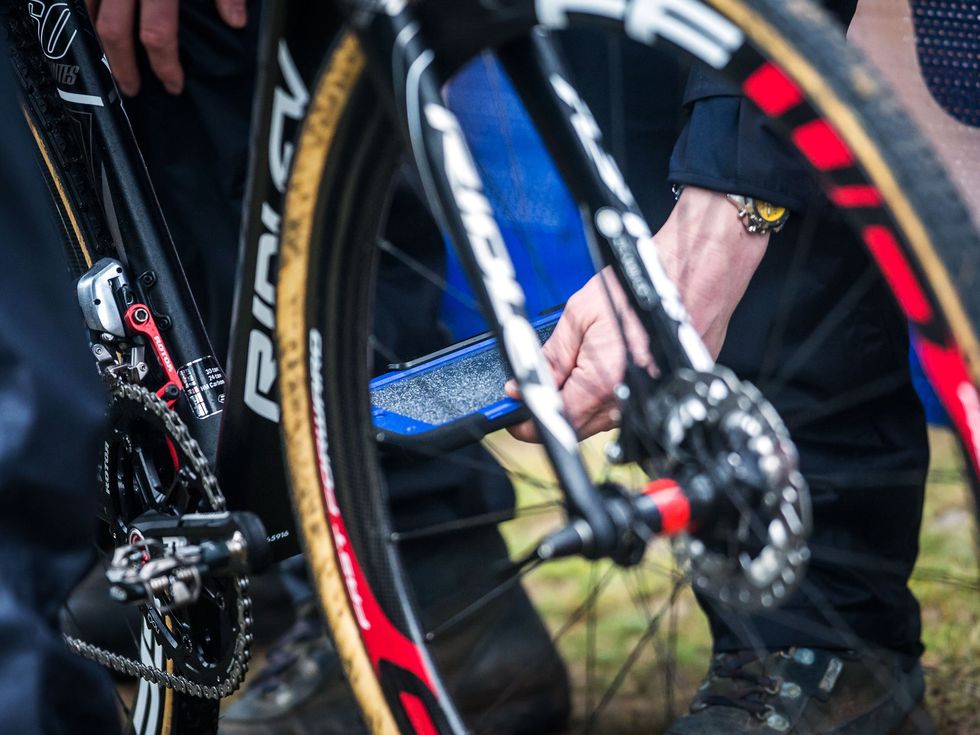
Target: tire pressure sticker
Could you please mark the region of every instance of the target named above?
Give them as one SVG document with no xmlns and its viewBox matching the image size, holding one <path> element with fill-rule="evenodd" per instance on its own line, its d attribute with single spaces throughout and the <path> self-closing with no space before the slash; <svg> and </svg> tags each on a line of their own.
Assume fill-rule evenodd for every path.
<svg viewBox="0 0 980 735">
<path fill-rule="evenodd" d="M 208 356 L 194 361 L 179 368 L 178 372 L 191 408 L 199 420 L 219 413 L 223 410 L 225 378 L 222 370 L 214 356 Z"/>
</svg>

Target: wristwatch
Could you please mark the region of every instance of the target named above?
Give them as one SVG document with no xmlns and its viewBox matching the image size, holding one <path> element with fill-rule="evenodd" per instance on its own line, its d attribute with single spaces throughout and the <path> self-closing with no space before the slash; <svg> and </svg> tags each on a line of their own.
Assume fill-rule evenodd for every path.
<svg viewBox="0 0 980 735">
<path fill-rule="evenodd" d="M 784 207 L 761 200 L 734 194 L 727 194 L 727 198 L 738 208 L 738 216 L 742 221 L 748 232 L 762 234 L 769 232 L 777 233 L 782 229 L 789 217 L 789 211 Z"/>
<path fill-rule="evenodd" d="M 762 234 L 769 232 L 777 233 L 781 230 L 789 218 L 789 212 L 786 208 L 762 200 L 735 194 L 726 194 L 727 198 L 738 208 L 738 216 L 749 233 Z M 685 185 L 673 185 L 673 191 L 676 200 L 680 198 Z"/>
</svg>

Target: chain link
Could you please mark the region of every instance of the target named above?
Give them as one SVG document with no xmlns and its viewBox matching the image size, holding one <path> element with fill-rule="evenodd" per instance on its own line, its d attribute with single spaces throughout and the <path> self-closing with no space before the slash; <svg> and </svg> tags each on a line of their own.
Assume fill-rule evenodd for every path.
<svg viewBox="0 0 980 735">
<path fill-rule="evenodd" d="M 235 649 L 224 678 L 216 685 L 203 685 L 183 675 L 170 672 L 112 652 L 72 636 L 64 635 L 64 640 L 71 651 L 114 671 L 145 680 L 181 693 L 207 699 L 219 699 L 229 695 L 238 689 L 247 671 L 251 650 L 252 603 L 248 593 L 249 581 L 246 575 L 236 577 L 237 607 L 239 630 L 235 640 Z M 140 386 L 114 380 L 110 385 L 111 400 L 132 402 L 161 420 L 166 434 L 189 460 L 200 481 L 208 502 L 214 512 L 226 510 L 226 503 L 205 455 L 183 421 L 154 393 Z"/>
</svg>

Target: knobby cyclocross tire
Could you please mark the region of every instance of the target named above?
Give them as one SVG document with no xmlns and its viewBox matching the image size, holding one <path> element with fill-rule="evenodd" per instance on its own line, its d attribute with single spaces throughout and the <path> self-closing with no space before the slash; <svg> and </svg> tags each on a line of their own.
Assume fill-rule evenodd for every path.
<svg viewBox="0 0 980 735">
<path fill-rule="evenodd" d="M 283 218 L 277 311 L 282 422 L 294 507 L 319 599 L 365 720 L 373 733 L 461 731 L 461 722 L 428 652 L 394 540 L 373 435 L 367 383 L 372 291 L 378 232 L 402 147 L 364 72 L 363 53 L 351 35 L 342 37 L 327 53 L 295 151 Z M 980 409 L 974 386 L 980 373 L 980 351 L 974 326 L 980 318 L 980 289 L 976 288 L 980 242 L 945 175 L 876 75 L 843 40 L 838 29 L 807 2 L 777 0 L 709 0 L 704 4 L 739 29 L 727 67 L 748 97 L 789 131 L 789 138 L 822 174 L 828 198 L 849 213 L 916 332 L 925 366 L 968 446 L 973 448 Z M 609 22 L 616 3 L 570 3 L 576 12 L 570 23 Z M 564 2 L 540 3 L 562 17 Z M 428 39 L 438 51 L 441 39 Z"/>
<path fill-rule="evenodd" d="M 23 106 L 26 119 L 37 147 L 42 170 L 60 220 L 63 247 L 67 258 L 69 278 L 65 283 L 67 289 L 101 257 L 117 257 L 101 203 L 95 192 L 84 152 L 78 142 L 72 123 L 58 98 L 55 84 L 46 65 L 38 61 L 40 55 L 36 33 L 22 15 L 11 12 L 2 16 L 10 29 L 11 60 L 24 94 Z M 144 682 L 137 682 L 135 698 L 130 707 L 120 700 L 125 720 L 124 732 L 136 735 L 203 735 L 216 732 L 219 707 L 218 701 L 198 698 Z M 172 662 L 163 658 L 155 644 L 143 650 L 134 632 L 134 646 L 130 657 L 139 658 L 142 654 L 148 664 L 157 656 L 159 666 L 169 671 L 173 670 Z M 117 606 L 106 593 L 105 606 Z M 144 628 L 141 634 L 149 636 L 148 629 Z M 120 617 L 114 624 L 125 624 Z"/>
</svg>

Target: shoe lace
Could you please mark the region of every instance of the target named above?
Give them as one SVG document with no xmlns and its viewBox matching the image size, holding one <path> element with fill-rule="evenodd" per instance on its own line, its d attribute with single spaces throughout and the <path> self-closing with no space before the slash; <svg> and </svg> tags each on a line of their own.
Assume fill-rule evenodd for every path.
<svg viewBox="0 0 980 735">
<path fill-rule="evenodd" d="M 759 671 L 748 670 L 745 666 L 760 660 L 755 655 L 747 654 L 720 654 L 713 663 L 709 675 L 709 692 L 711 682 L 724 679 L 736 682 L 726 693 L 709 693 L 699 697 L 696 704 L 696 709 L 702 709 L 712 706 L 721 706 L 739 708 L 763 720 L 772 710 L 772 706 L 766 701 L 780 692 L 781 678 L 777 676 L 769 676 Z"/>
</svg>

